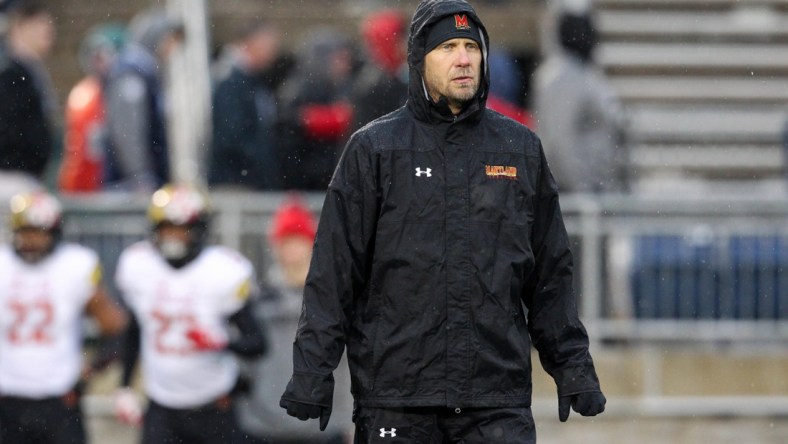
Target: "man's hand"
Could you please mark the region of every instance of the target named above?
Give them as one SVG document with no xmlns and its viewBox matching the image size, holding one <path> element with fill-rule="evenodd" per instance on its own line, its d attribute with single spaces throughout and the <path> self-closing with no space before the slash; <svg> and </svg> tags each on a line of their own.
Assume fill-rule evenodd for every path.
<svg viewBox="0 0 788 444">
<path fill-rule="evenodd" d="M 118 389 L 115 393 L 113 402 L 114 411 L 116 418 L 123 423 L 128 425 L 139 426 L 142 421 L 142 414 L 143 412 L 142 403 L 139 397 L 131 388 L 125 387 Z"/>
<path fill-rule="evenodd" d="M 583 416 L 594 416 L 604 411 L 606 402 L 606 399 L 602 392 L 596 391 L 563 396 L 559 396 L 559 418 L 562 423 L 568 419 L 571 405 L 572 409 Z"/>
<path fill-rule="evenodd" d="M 323 431 L 326 429 L 331 413 L 331 408 L 314 404 L 309 404 L 282 399 L 280 401 L 280 407 L 281 407 L 287 410 L 288 415 L 298 418 L 300 420 L 304 421 L 315 418 L 320 418 L 320 430 Z"/>
<path fill-rule="evenodd" d="M 221 350 L 225 348 L 227 344 L 224 340 L 213 335 L 204 329 L 196 328 L 191 328 L 186 333 L 187 338 L 191 341 L 198 350 Z"/>
</svg>

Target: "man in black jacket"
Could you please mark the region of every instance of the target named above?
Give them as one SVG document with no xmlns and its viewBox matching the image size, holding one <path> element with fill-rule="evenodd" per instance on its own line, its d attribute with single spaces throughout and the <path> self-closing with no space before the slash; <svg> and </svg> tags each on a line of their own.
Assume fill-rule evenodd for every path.
<svg viewBox="0 0 788 444">
<path fill-rule="evenodd" d="M 277 160 L 276 128 L 277 112 L 276 87 L 270 79 L 279 57 L 280 37 L 278 29 L 269 23 L 256 20 L 244 27 L 234 45 L 235 52 L 230 73 L 218 83 L 212 97 L 212 108 L 213 134 L 208 173 L 209 184 L 214 187 L 219 186 L 264 190 L 273 190 L 281 187 L 281 169 Z"/>
<path fill-rule="evenodd" d="M 425 0 L 418 7 L 412 21 L 409 42 L 409 99 L 405 107 L 368 125 L 351 137 L 332 179 L 321 215 L 313 257 L 304 293 L 304 304 L 294 347 L 294 373 L 279 404 L 298 419 L 319 418 L 321 428 L 327 424 L 332 405 L 333 373 L 346 346 L 355 402 L 356 443 L 398 439 L 413 443 L 470 442 L 535 443 L 531 410 L 531 340 L 544 367 L 557 383 L 560 420 L 567 420 L 570 407 L 584 416 L 602 413 L 605 403 L 588 349 L 588 336 L 578 317 L 572 285 L 572 258 L 554 184 L 538 137 L 524 126 L 484 108 L 490 81 L 485 59 L 489 44 L 486 31 L 471 5 L 462 0 Z"/>
<path fill-rule="evenodd" d="M 0 200 L 6 202 L 13 194 L 39 188 L 44 181 L 47 167 L 54 153 L 55 139 L 53 118 L 56 106 L 50 78 L 44 62 L 50 53 L 55 40 L 54 17 L 46 4 L 39 1 L 16 1 L 7 7 L 8 30 L 6 36 L 0 35 Z"/>
</svg>

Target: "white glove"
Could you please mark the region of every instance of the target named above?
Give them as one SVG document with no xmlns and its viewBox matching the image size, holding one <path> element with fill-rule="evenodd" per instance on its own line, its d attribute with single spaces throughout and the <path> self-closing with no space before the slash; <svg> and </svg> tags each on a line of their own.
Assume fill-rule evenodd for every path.
<svg viewBox="0 0 788 444">
<path fill-rule="evenodd" d="M 143 406 L 139 395 L 128 387 L 124 387 L 117 390 L 114 395 L 114 412 L 117 419 L 121 422 L 128 425 L 137 426 L 141 425 L 142 421 Z"/>
</svg>

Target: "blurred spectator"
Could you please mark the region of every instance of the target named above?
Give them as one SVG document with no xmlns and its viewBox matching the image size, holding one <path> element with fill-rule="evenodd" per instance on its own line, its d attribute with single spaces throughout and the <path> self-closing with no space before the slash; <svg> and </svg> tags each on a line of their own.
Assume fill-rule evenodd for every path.
<svg viewBox="0 0 788 444">
<path fill-rule="evenodd" d="M 233 61 L 229 75 L 218 83 L 213 95 L 213 141 L 208 172 L 209 185 L 231 185 L 250 189 L 269 190 L 281 188 L 281 171 L 278 165 L 276 127 L 277 112 L 276 93 L 271 81 L 266 78 L 278 59 L 280 47 L 280 33 L 273 25 L 265 22 L 255 21 L 244 28 L 239 37 L 232 45 L 234 50 Z"/>
<path fill-rule="evenodd" d="M 317 227 L 317 222 L 306 206 L 298 198 L 293 196 L 284 201 L 274 215 L 269 231 L 268 241 L 274 261 L 266 276 L 261 298 L 256 301 L 254 311 L 259 320 L 267 326 L 270 343 L 269 353 L 251 368 L 251 378 L 254 382 L 253 390 L 248 398 L 242 398 L 239 404 L 240 421 L 244 430 L 250 437 L 248 444 L 276 443 L 281 444 L 343 444 L 343 435 L 351 429 L 350 413 L 353 401 L 349 398 L 349 374 L 340 372 L 346 368 L 346 363 L 341 364 L 337 373 L 335 412 L 339 417 L 327 431 L 321 433 L 314 425 L 303 422 L 289 416 L 279 406 L 279 397 L 286 387 L 292 370 L 292 341 L 297 328 L 302 304 L 302 295 L 312 254 L 312 249 Z"/>
<path fill-rule="evenodd" d="M 593 51 L 597 43 L 597 33 L 590 15 L 564 12 L 558 18 L 558 39 L 561 47 L 552 52 L 534 74 L 535 114 L 540 135 L 543 140 L 544 148 L 560 189 L 566 192 L 606 192 L 623 191 L 627 189 L 627 152 L 624 139 L 625 119 L 621 103 L 602 71 L 593 62 Z"/>
<path fill-rule="evenodd" d="M 183 28 L 181 23 L 167 16 L 164 11 L 154 9 L 144 11 L 136 15 L 129 25 L 130 41 L 119 55 L 108 76 L 105 95 L 108 148 L 105 165 L 106 186 L 115 189 L 148 193 L 169 180 L 169 164 L 163 82 L 165 65 L 183 39 Z"/>
<path fill-rule="evenodd" d="M 57 106 L 50 78 L 43 60 L 50 53 L 55 37 L 54 21 L 49 9 L 42 3 L 32 0 L 16 0 L 7 11 L 7 31 L 4 43 L 0 49 L 0 198 L 6 200 L 18 192 L 41 186 L 47 164 L 52 160 L 55 143 L 53 115 Z"/>
<path fill-rule="evenodd" d="M 559 188 L 565 192 L 595 193 L 612 192 L 625 192 L 629 190 L 628 151 L 625 138 L 626 120 L 622 104 L 603 72 L 593 61 L 594 51 L 598 43 L 598 35 L 590 12 L 563 11 L 558 14 L 556 36 L 559 46 L 534 73 L 535 114 L 547 157 Z M 612 235 L 604 240 L 603 247 L 607 260 L 601 263 L 605 275 L 610 311 L 615 317 L 628 318 L 632 313 L 627 282 L 629 239 L 625 236 Z"/>
<path fill-rule="evenodd" d="M 406 17 L 396 9 L 386 9 L 368 15 L 361 24 L 361 34 L 365 47 L 367 60 L 354 82 L 354 87 L 351 100 L 354 108 L 354 129 L 357 129 L 377 118 L 395 110 L 404 105 L 407 99 L 408 91 L 407 42 L 408 31 Z"/>
<path fill-rule="evenodd" d="M 10 199 L 10 227 L 13 231 L 13 244 L 0 246 L 0 353 L 0 440 L 4 443 L 67 443 L 78 444 L 86 442 L 85 420 L 80 407 L 80 398 L 85 385 L 92 373 L 112 362 L 112 354 L 99 353 L 100 358 L 89 365 L 83 363 L 83 315 L 93 318 L 102 338 L 119 337 L 127 322 L 126 315 L 108 294 L 101 280 L 101 268 L 97 254 L 88 248 L 61 240 L 62 208 L 56 197 L 41 191 L 16 195 Z"/>
<path fill-rule="evenodd" d="M 487 60 L 491 74 L 490 94 L 494 95 L 505 101 L 516 105 L 521 101 L 523 92 L 521 75 L 517 66 L 517 62 L 511 52 L 505 48 L 490 48 Z"/>
<path fill-rule="evenodd" d="M 280 95 L 281 111 L 279 132 L 280 140 L 280 162 L 285 188 L 305 190 L 325 190 L 333 172 L 339 152 L 343 146 L 353 122 L 353 112 L 349 100 L 354 68 L 354 60 L 352 48 L 348 39 L 334 30 L 323 28 L 311 33 L 298 55 L 297 65 L 291 77 L 286 80 Z"/>
<path fill-rule="evenodd" d="M 64 157 L 61 166 L 58 184 L 61 191 L 68 192 L 82 192 L 97 191 L 102 188 L 104 176 L 103 165 L 106 148 L 106 135 L 103 90 L 110 69 L 125 41 L 125 31 L 122 26 L 109 24 L 98 26 L 88 31 L 80 46 L 78 57 L 81 69 L 85 75 L 72 89 L 67 99 L 65 115 L 65 142 Z"/>
<path fill-rule="evenodd" d="M 530 112 L 518 105 L 519 97 L 523 94 L 521 90 L 522 80 L 514 58 L 509 52 L 503 49 L 494 49 L 489 52 L 488 60 L 490 75 L 490 90 L 487 101 L 487 108 L 494 110 L 528 127 L 533 129 L 533 119 Z"/>
<path fill-rule="evenodd" d="M 116 414 L 123 422 L 143 425 L 141 443 L 177 443 L 204 444 L 229 443 L 238 428 L 235 413 L 235 395 L 244 385 L 239 377 L 238 357 L 258 357 L 265 352 L 266 343 L 262 328 L 254 318 L 249 301 L 257 289 L 254 271 L 250 262 L 236 251 L 226 247 L 207 245 L 212 211 L 208 195 L 191 185 L 165 185 L 152 195 L 148 211 L 151 228 L 150 239 L 131 245 L 121 253 L 116 272 L 116 282 L 133 315 L 124 354 L 122 384 L 115 397 Z M 135 392 L 129 387 L 138 355 L 142 357 L 144 391 L 148 398 L 148 406 L 143 419 L 141 406 Z"/>
</svg>

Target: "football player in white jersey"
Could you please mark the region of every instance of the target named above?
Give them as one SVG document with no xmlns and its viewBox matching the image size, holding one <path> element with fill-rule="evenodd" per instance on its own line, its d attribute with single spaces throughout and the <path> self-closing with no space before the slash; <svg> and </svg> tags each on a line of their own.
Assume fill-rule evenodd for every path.
<svg viewBox="0 0 788 444">
<path fill-rule="evenodd" d="M 252 314 L 249 298 L 257 289 L 253 265 L 238 252 L 227 247 L 206 245 L 211 213 L 209 197 L 195 186 L 171 183 L 152 194 L 148 215 L 152 224 L 151 239 L 128 246 L 121 254 L 116 272 L 117 285 L 133 315 L 124 360 L 123 386 L 128 387 L 137 354 L 141 354 L 143 390 L 148 400 L 148 407 L 142 419 L 127 387 L 121 389 L 116 398 L 116 414 L 123 422 L 136 423 L 142 420 L 142 442 L 146 444 L 178 442 L 199 443 L 229 443 L 237 429 L 232 396 L 240 378 L 237 357 L 259 357 L 266 351 L 266 340 L 261 326 Z"/>
<path fill-rule="evenodd" d="M 103 337 L 120 336 L 128 320 L 125 313 L 108 294 L 101 281 L 101 268 L 97 254 L 88 248 L 61 240 L 62 207 L 55 197 L 42 190 L 12 196 L 10 203 L 10 228 L 12 232 L 12 244 L 0 246 L 0 443 L 78 444 L 87 442 L 84 422 L 79 403 L 80 388 L 92 370 L 83 361 L 83 314 L 92 317 Z"/>
</svg>

